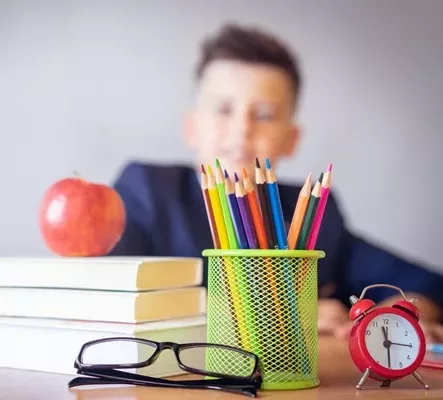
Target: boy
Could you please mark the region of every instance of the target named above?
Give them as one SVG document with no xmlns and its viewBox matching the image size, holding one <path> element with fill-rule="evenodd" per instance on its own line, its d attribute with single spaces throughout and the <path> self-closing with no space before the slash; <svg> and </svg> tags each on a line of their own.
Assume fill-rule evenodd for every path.
<svg viewBox="0 0 443 400">
<path fill-rule="evenodd" d="M 111 254 L 118 255 L 191 256 L 201 257 L 202 249 L 213 247 L 199 181 L 199 165 L 213 164 L 216 157 L 229 173 L 240 172 L 244 166 L 252 175 L 255 157 L 263 160 L 268 157 L 275 168 L 281 158 L 292 156 L 298 146 L 300 132 L 293 120 L 300 96 L 301 80 L 297 62 L 282 43 L 262 31 L 228 24 L 215 36 L 205 41 L 196 71 L 198 89 L 195 108 L 188 116 L 184 130 L 186 142 L 196 153 L 196 164 L 191 167 L 175 165 L 169 166 L 147 165 L 134 162 L 125 167 L 115 184 L 127 207 L 127 226 L 124 235 Z M 443 302 L 443 277 L 411 264 L 365 242 L 348 231 L 333 195 L 330 195 L 317 245 L 328 256 L 319 263 L 319 289 L 320 297 L 319 304 L 319 331 L 346 337 L 351 325 L 347 314 L 350 294 L 359 295 L 366 285 L 377 283 L 393 284 L 419 297 L 423 323 L 429 338 L 443 340 L 442 328 L 433 322 L 440 321 Z M 279 182 L 280 195 L 285 221 L 290 223 L 300 187 Z M 374 290 L 367 294 L 374 300 L 391 302 L 394 290 Z M 205 270 L 204 285 L 207 278 Z"/>
</svg>

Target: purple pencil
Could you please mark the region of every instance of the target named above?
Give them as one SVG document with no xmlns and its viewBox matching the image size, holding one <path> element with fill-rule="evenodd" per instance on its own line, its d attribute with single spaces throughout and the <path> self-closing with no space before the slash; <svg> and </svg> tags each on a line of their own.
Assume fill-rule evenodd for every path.
<svg viewBox="0 0 443 400">
<path fill-rule="evenodd" d="M 242 183 L 235 172 L 235 195 L 236 195 L 239 208 L 248 243 L 250 249 L 257 249 L 257 239 L 255 230 L 249 206 L 248 200 L 245 193 Z"/>
<path fill-rule="evenodd" d="M 249 246 L 241 217 L 237 200 L 235 194 L 234 185 L 228 174 L 225 169 L 225 189 L 232 218 L 234 227 L 238 241 L 240 249 L 248 249 Z"/>
</svg>

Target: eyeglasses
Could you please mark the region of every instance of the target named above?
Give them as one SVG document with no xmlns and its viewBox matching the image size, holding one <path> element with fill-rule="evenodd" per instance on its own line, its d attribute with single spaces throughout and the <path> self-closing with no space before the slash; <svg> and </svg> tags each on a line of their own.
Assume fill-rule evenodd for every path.
<svg viewBox="0 0 443 400">
<path fill-rule="evenodd" d="M 73 378 L 68 384 L 69 388 L 86 385 L 119 384 L 125 383 L 136 385 L 162 387 L 200 389 L 212 389 L 247 395 L 255 398 L 261 385 L 262 379 L 258 357 L 253 353 L 234 347 L 223 345 L 207 343 L 193 343 L 181 344 L 169 342 L 157 342 L 144 339 L 125 337 L 111 337 L 88 342 L 83 345 L 75 362 L 74 366 L 79 374 L 89 376 Z M 137 373 L 142 368 L 152 365 L 166 348 L 172 351 L 180 369 L 191 374 L 204 375 L 207 379 L 199 380 L 170 380 Z M 129 369 L 136 372 L 119 371 Z"/>
</svg>

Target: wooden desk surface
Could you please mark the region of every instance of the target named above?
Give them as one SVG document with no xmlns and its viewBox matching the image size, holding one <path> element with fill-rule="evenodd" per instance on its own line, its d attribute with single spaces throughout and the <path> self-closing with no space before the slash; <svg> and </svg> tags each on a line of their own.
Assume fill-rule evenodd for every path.
<svg viewBox="0 0 443 400">
<path fill-rule="evenodd" d="M 426 391 L 412 376 L 392 383 L 391 388 L 379 388 L 379 383 L 372 380 L 367 380 L 362 390 L 357 390 L 355 386 L 361 374 L 352 363 L 347 348 L 347 343 L 329 338 L 320 338 L 320 361 L 319 370 L 320 384 L 319 388 L 291 391 L 260 391 L 258 398 L 271 399 L 311 400 L 360 399 L 443 399 L 443 370 L 438 370 L 427 368 L 422 368 L 418 371 L 432 388 Z M 146 399 L 167 400 L 177 399 L 184 400 L 215 399 L 245 399 L 249 397 L 210 390 L 197 390 L 154 388 L 127 386 L 102 387 L 79 387 L 68 390 L 67 383 L 72 377 L 64 375 L 6 369 L 0 369 L 0 398 L 11 400 L 25 400 L 29 399 L 44 400 L 138 400 Z"/>
</svg>

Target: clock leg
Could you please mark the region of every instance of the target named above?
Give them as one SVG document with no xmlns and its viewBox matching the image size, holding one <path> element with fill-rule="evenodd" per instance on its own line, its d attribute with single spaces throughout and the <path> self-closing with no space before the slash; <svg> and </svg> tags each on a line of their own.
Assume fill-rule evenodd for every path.
<svg viewBox="0 0 443 400">
<path fill-rule="evenodd" d="M 414 373 L 413 371 L 413 375 L 420 383 L 421 384 L 422 384 L 425 389 L 430 389 L 430 387 L 419 374 L 415 371 Z"/>
<path fill-rule="evenodd" d="M 390 380 L 383 380 L 381 386 L 382 387 L 390 387 L 392 381 Z"/>
<path fill-rule="evenodd" d="M 366 368 L 364 372 L 357 385 L 356 386 L 357 389 L 361 389 L 362 386 L 369 375 L 370 371 L 369 368 Z"/>
</svg>

